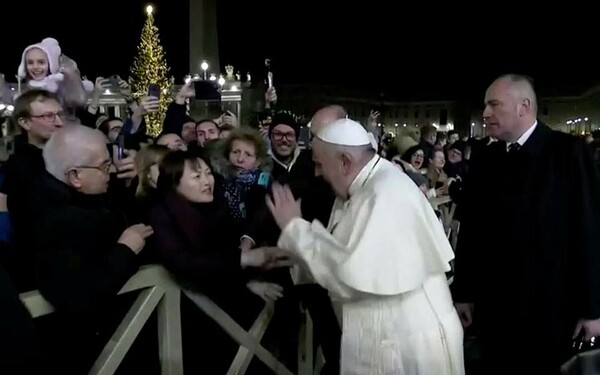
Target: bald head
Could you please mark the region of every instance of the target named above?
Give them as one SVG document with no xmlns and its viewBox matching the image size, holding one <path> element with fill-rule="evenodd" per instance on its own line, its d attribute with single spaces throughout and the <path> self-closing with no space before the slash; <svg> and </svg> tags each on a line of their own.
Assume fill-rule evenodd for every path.
<svg viewBox="0 0 600 375">
<path fill-rule="evenodd" d="M 106 138 L 100 131 L 80 125 L 70 125 L 54 132 L 44 147 L 43 152 L 43 156 L 47 171 L 52 175 L 61 181 L 66 182 L 66 172 L 71 168 L 78 166 L 86 166 L 93 162 L 95 158 L 99 157 L 104 158 L 109 157 L 106 145 Z"/>
<path fill-rule="evenodd" d="M 310 130 L 314 137 L 322 128 L 328 124 L 340 119 L 347 117 L 347 112 L 342 106 L 338 105 L 331 105 L 320 109 L 315 113 L 311 120 L 311 128 Z"/>
</svg>

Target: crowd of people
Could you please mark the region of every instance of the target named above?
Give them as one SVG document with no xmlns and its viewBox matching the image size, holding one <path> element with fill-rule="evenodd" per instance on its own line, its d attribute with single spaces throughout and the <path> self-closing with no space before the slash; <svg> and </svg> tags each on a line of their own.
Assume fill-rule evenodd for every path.
<svg viewBox="0 0 600 375">
<path fill-rule="evenodd" d="M 123 311 L 116 293 L 143 264 L 162 264 L 182 288 L 207 295 L 243 327 L 249 329 L 266 302 L 275 304 L 275 315 L 264 342 L 292 372 L 296 371 L 301 305 L 310 313 L 325 362 L 321 374 L 465 374 L 463 329 L 477 334 L 482 350 L 481 373 L 511 373 L 516 359 L 532 373 L 552 374 L 570 357 L 571 338 L 581 333 L 587 340 L 600 334 L 600 279 L 597 274 L 600 175 L 583 140 L 554 131 L 537 119 L 537 100 L 531 80 L 521 75 L 502 75 L 487 89 L 483 116 L 491 136 L 483 140 L 462 139 L 457 132 L 441 133 L 432 126 L 388 140 L 371 125 L 351 120 L 342 106 L 325 104 L 310 119 L 311 143 L 301 148 L 299 139 L 301 125 L 292 113 L 274 110 L 255 127 L 243 123 L 230 111 L 213 118 L 193 119 L 186 104 L 194 97 L 193 83 L 184 84 L 170 103 L 159 137 L 147 137 L 144 116 L 158 109 L 157 97 L 133 99 L 125 80 L 117 83 L 130 108 L 125 118 L 107 117 L 98 111 L 99 96 L 113 81 L 99 77 L 94 84 L 80 78 L 76 64 L 62 53 L 56 40 L 49 38 L 24 49 L 18 72 L 23 81 L 18 93 L 2 91 L 14 104 L 9 128 L 16 129 L 14 154 L 2 165 L 0 191 L 0 285 L 3 296 L 0 334 L 2 366 L 24 373 L 42 370 L 78 374 L 88 371 Z M 237 349 L 215 323 L 183 301 L 184 361 L 186 371 L 225 372 Z M 458 246 L 453 250 L 430 200 L 445 196 L 458 207 L 456 218 L 460 223 Z M 33 323 L 18 297 L 18 293 L 37 289 L 57 312 Z M 157 371 L 147 354 L 133 359 L 125 371 Z M 276 109 L 277 92 L 269 87 L 264 100 Z M 249 372 L 265 373 L 266 369 L 255 362 Z M 531 343 L 542 339 L 543 348 Z"/>
</svg>

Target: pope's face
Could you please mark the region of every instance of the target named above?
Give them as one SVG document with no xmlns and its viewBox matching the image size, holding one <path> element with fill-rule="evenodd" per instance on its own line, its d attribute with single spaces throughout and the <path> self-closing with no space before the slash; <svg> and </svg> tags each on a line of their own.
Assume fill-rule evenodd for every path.
<svg viewBox="0 0 600 375">
<path fill-rule="evenodd" d="M 347 182 L 347 169 L 344 164 L 342 156 L 339 152 L 336 152 L 335 148 L 326 144 L 318 139 L 315 139 L 312 146 L 313 160 L 315 164 L 315 176 L 322 176 L 324 180 L 330 184 L 336 195 L 342 199 L 347 199 L 349 185 Z"/>
</svg>

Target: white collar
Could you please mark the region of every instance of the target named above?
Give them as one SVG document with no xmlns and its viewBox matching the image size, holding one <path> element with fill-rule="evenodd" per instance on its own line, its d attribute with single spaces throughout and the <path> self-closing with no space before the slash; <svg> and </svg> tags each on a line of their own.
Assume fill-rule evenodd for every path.
<svg viewBox="0 0 600 375">
<path fill-rule="evenodd" d="M 507 150 L 508 152 L 510 146 L 514 143 L 518 143 L 522 147 L 529 138 L 534 131 L 537 126 L 537 120 L 536 120 L 531 127 L 528 128 L 521 136 L 516 142 L 507 143 Z"/>
<path fill-rule="evenodd" d="M 367 181 L 372 174 L 381 158 L 379 155 L 375 155 L 361 170 L 357 175 L 354 180 L 350 185 L 348 193 L 349 197 L 353 196 Z"/>
</svg>

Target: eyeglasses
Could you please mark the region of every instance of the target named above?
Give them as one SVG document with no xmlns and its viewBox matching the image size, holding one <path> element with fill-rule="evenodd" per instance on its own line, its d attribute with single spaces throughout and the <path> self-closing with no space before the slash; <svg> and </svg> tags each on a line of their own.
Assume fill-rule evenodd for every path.
<svg viewBox="0 0 600 375">
<path fill-rule="evenodd" d="M 63 117 L 63 113 L 62 111 L 60 112 L 51 112 L 45 113 L 41 115 L 32 115 L 29 117 L 33 118 L 37 118 L 42 119 L 49 122 L 53 121 L 58 117 L 62 118 Z"/>
<path fill-rule="evenodd" d="M 112 161 L 105 161 L 105 162 L 98 166 L 77 166 L 73 168 L 80 169 L 95 169 L 100 171 L 104 173 L 105 174 L 109 174 L 110 170 L 113 165 Z"/>
<path fill-rule="evenodd" d="M 274 140 L 281 140 L 284 138 L 289 141 L 297 139 L 296 138 L 296 134 L 293 132 L 288 133 L 272 132 L 272 136 Z"/>
</svg>

